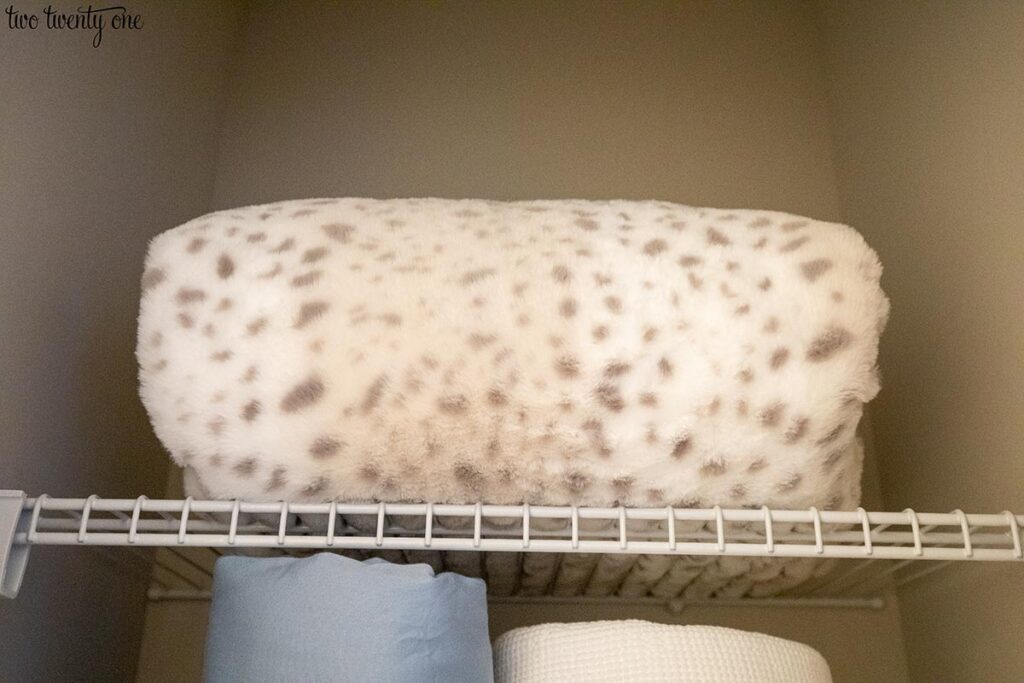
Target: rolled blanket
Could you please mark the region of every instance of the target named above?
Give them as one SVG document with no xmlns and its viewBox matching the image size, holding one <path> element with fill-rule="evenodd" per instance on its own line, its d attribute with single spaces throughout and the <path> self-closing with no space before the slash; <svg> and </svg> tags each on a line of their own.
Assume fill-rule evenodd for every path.
<svg viewBox="0 0 1024 683">
<path fill-rule="evenodd" d="M 357 681 L 404 683 L 411 681 L 448 681 L 483 682 L 493 680 L 484 583 L 448 573 L 437 574 L 427 565 L 396 565 L 374 559 L 361 562 L 329 553 L 319 553 L 307 558 L 282 557 L 270 558 L 224 557 L 217 559 L 205 653 L 204 682 Z"/>
<path fill-rule="evenodd" d="M 193 471 L 196 494 L 257 500 L 419 501 L 607 505 L 850 507 L 858 502 L 861 452 L 853 436 L 864 404 L 879 391 L 875 353 L 888 311 L 876 255 L 853 229 L 776 212 L 695 208 L 662 202 L 313 199 L 216 212 L 164 233 L 151 242 L 144 274 L 138 343 L 141 395 L 158 435 L 177 462 Z"/>
<path fill-rule="evenodd" d="M 586 681 L 594 683 L 731 683 L 737 681 L 757 681 L 761 683 L 832 683 L 828 662 L 815 650 L 804 644 L 762 634 L 712 626 L 668 625 L 632 620 L 559 624 L 545 624 L 514 629 L 503 634 L 494 643 L 495 683 L 541 683 L 549 681 Z"/>
</svg>

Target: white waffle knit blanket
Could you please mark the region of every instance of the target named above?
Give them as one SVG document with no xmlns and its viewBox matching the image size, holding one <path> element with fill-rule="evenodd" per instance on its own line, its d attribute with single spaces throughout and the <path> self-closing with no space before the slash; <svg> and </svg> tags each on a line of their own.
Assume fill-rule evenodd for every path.
<svg viewBox="0 0 1024 683">
<path fill-rule="evenodd" d="M 635 620 L 563 624 L 548 624 L 512 630 L 499 637 L 494 644 L 495 678 L 496 683 L 652 683 L 832 683 L 828 664 L 817 651 L 807 645 L 766 635 L 718 627 L 664 625 Z"/>
</svg>

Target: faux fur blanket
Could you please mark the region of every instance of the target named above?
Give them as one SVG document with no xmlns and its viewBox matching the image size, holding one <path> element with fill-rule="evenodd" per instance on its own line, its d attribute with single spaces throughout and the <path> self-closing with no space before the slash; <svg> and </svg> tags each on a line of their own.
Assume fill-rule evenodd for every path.
<svg viewBox="0 0 1024 683">
<path fill-rule="evenodd" d="M 191 469 L 206 496 L 299 501 L 401 501 L 708 506 L 849 507 L 858 501 L 861 454 L 853 436 L 863 406 L 879 389 L 875 355 L 889 305 L 879 286 L 881 264 L 859 234 L 847 227 L 774 212 L 702 209 L 660 202 L 313 199 L 216 212 L 164 233 L 152 240 L 143 277 L 138 344 L 142 397 L 159 437 L 179 464 Z"/>
</svg>

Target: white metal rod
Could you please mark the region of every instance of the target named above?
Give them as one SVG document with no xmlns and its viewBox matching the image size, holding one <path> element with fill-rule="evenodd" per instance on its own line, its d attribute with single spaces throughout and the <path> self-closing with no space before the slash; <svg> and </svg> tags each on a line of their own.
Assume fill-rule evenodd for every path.
<svg viewBox="0 0 1024 683">
<path fill-rule="evenodd" d="M 964 555 L 969 558 L 973 554 L 973 550 L 971 536 L 971 528 L 967 521 L 965 513 L 961 510 L 958 509 L 953 511 L 960 519 L 963 538 Z"/>
<path fill-rule="evenodd" d="M 330 507 L 327 531 L 326 542 L 328 547 L 333 546 L 334 542 L 335 531 L 337 516 L 337 503 L 332 500 Z"/>
<path fill-rule="evenodd" d="M 1017 518 L 1011 511 L 1005 511 L 1003 514 L 1009 525 L 1011 537 L 1013 544 L 1015 557 L 1019 559 L 1024 557 L 1024 551 L 1022 551 L 1021 533 Z"/>
<path fill-rule="evenodd" d="M 524 504 L 523 508 L 522 523 L 522 548 L 529 548 L 531 531 L 530 526 L 531 513 L 529 504 Z"/>
<path fill-rule="evenodd" d="M 76 543 L 91 545 L 135 545 L 154 546 L 241 545 L 245 547 L 312 548 L 339 546 L 353 548 L 520 550 L 555 552 L 622 552 L 705 555 L 862 557 L 868 555 L 886 559 L 963 559 L 993 561 L 1020 559 L 1020 520 L 1013 514 L 918 513 L 909 509 L 902 513 L 806 510 L 755 510 L 644 508 L 584 508 L 576 507 L 407 504 L 403 503 L 349 504 L 250 503 L 239 501 L 116 499 L 53 499 L 44 495 L 24 501 L 23 510 L 32 516 L 27 535 L 18 532 L 15 542 L 58 545 L 68 544 L 63 529 L 72 532 Z M 471 540 L 459 529 L 437 529 L 436 536 L 431 523 L 422 534 L 385 523 L 387 514 L 431 517 L 474 516 Z M 357 529 L 333 529 L 338 514 L 375 513 L 378 523 L 372 545 Z M 261 524 L 239 525 L 240 513 L 280 514 L 276 538 Z M 532 518 L 571 519 L 569 539 L 563 532 L 530 529 Z M 676 538 L 676 520 L 714 522 L 714 531 L 701 530 Z M 630 534 L 628 519 L 666 521 L 668 537 L 650 528 Z M 512 516 L 523 515 L 523 528 L 492 528 L 483 521 L 489 516 Z M 617 520 L 619 527 L 581 533 L 580 519 Z M 797 530 L 774 534 L 774 522 L 813 523 L 813 536 Z M 313 515 L 328 515 L 328 535 L 312 535 L 309 525 Z M 726 531 L 726 522 L 763 522 L 764 533 L 747 530 Z M 197 520 L 190 517 L 232 513 L 226 530 L 216 519 Z M 287 522 L 291 513 L 306 515 L 306 526 L 288 528 Z M 823 524 L 859 525 L 861 530 L 824 531 Z M 61 511 L 72 519 L 47 518 L 43 511 Z M 931 531 L 938 526 L 959 527 L 957 533 Z M 973 533 L 977 527 L 1006 530 L 1000 533 Z M 93 511 L 114 513 L 116 518 L 96 518 Z M 167 520 L 146 519 L 145 512 L 160 514 Z M 885 530 L 909 525 L 910 531 Z"/>
<path fill-rule="evenodd" d="M 561 598 L 554 596 L 521 597 L 517 596 L 488 598 L 490 602 L 501 603 L 550 604 L 554 603 L 577 604 L 615 604 L 664 605 L 673 611 L 684 610 L 689 607 L 797 607 L 854 608 L 883 609 L 886 602 L 881 598 L 713 598 L 689 600 L 685 599 L 673 599 L 668 605 L 663 598 L 619 598 L 615 597 L 601 598 L 578 596 Z"/>
<path fill-rule="evenodd" d="M 386 509 L 386 504 L 382 502 L 378 504 L 377 515 L 377 520 L 375 545 L 379 547 L 382 545 L 384 536 L 384 529 Z"/>
<path fill-rule="evenodd" d="M 866 555 L 872 555 L 873 551 L 873 544 L 869 518 L 866 510 L 862 507 L 857 507 L 857 513 L 861 522 L 863 533 L 865 552 Z"/>
<path fill-rule="evenodd" d="M 766 506 L 761 507 L 764 518 L 765 532 L 765 549 L 768 554 L 773 554 L 775 542 L 773 524 L 773 518 L 771 509 Z"/>
<path fill-rule="evenodd" d="M 36 531 L 40 518 L 43 505 L 48 497 L 44 494 L 37 499 L 32 508 L 32 514 L 28 534 L 28 539 L 30 543 L 33 542 L 36 536 Z"/>
<path fill-rule="evenodd" d="M 864 547 L 861 531 L 823 531 L 822 537 L 826 545 L 854 545 Z M 922 534 L 923 543 L 931 546 L 956 544 L 962 546 L 963 535 L 962 530 L 955 532 L 935 532 Z M 180 519 L 166 520 L 142 519 L 137 526 L 139 531 L 176 533 L 180 527 Z M 972 531 L 973 545 L 987 545 L 1010 549 L 1010 536 L 1007 532 L 979 534 Z M 38 521 L 39 531 L 79 530 L 81 521 L 43 517 Z M 89 533 L 96 531 L 119 531 L 130 530 L 130 524 L 120 520 L 89 518 Z M 895 545 L 911 545 L 915 536 L 910 532 L 886 531 L 876 537 L 874 542 Z M 766 539 L 762 531 L 737 530 L 728 534 L 730 541 L 760 543 Z M 190 516 L 188 533 L 224 531 L 224 523 L 199 521 Z M 482 525 L 482 533 L 491 536 L 518 536 L 519 532 L 513 528 Z M 798 541 L 812 542 L 806 532 L 793 531 L 780 534 L 775 538 L 783 542 Z M 700 530 L 684 534 L 684 538 L 693 541 L 717 539 L 717 532 Z M 630 534 L 630 540 L 653 540 L 663 538 L 662 534 L 649 530 L 639 530 Z M 239 532 L 254 534 L 268 532 L 269 528 L 260 522 L 237 526 Z M 617 529 L 602 529 L 585 532 L 589 538 L 619 538 Z M 532 534 L 539 537 L 565 538 L 565 530 L 534 530 Z M 385 526 L 385 535 L 419 533 L 397 525 Z M 309 525 L 297 525 L 291 528 L 291 534 L 305 535 L 311 532 Z M 460 535 L 465 533 L 459 529 L 440 528 L 435 532 L 440 535 Z M 346 526 L 340 533 L 359 533 L 358 528 Z"/>
<path fill-rule="evenodd" d="M 871 609 L 876 610 L 884 608 L 884 600 L 880 598 L 715 598 L 675 601 L 671 607 L 664 598 L 633 598 L 573 596 L 488 596 L 488 602 L 496 604 L 544 604 L 642 606 L 664 606 L 675 611 L 684 610 L 688 607 L 785 607 Z M 212 591 L 204 590 L 157 589 L 152 587 L 148 592 L 148 598 L 155 601 L 164 600 L 199 601 L 212 599 Z"/>
<path fill-rule="evenodd" d="M 813 526 L 814 531 L 816 552 L 819 554 L 824 554 L 824 542 L 822 538 L 821 518 L 818 509 L 812 506 L 810 509 L 813 515 L 814 527 Z"/>
<path fill-rule="evenodd" d="M 575 546 L 565 540 L 533 539 L 528 549 L 524 549 L 520 539 L 496 538 L 482 538 L 477 546 L 472 538 L 435 538 L 430 548 L 441 550 L 479 550 L 505 552 L 529 551 L 544 552 L 570 552 L 631 554 L 707 555 L 805 557 L 821 557 L 814 544 L 776 544 L 772 553 L 767 552 L 763 544 L 726 543 L 721 550 L 717 543 L 677 543 L 674 552 L 665 541 L 634 541 L 625 552 L 616 541 L 578 539 Z M 232 545 L 229 534 L 189 534 L 180 545 L 193 546 L 271 548 L 300 548 L 311 549 L 328 547 L 326 536 L 287 536 L 281 545 L 276 536 L 256 535 L 237 535 Z M 919 556 L 913 548 L 902 546 L 875 546 L 873 556 L 883 559 L 919 558 L 925 560 L 959 559 L 973 561 L 1018 561 L 1011 549 L 976 549 L 971 558 L 965 558 L 961 548 L 925 547 Z M 335 538 L 334 546 L 353 549 L 427 549 L 423 537 L 383 537 L 378 545 L 374 536 L 345 536 Z M 34 545 L 80 545 L 75 532 L 39 532 Z M 155 547 L 178 545 L 174 536 L 139 533 L 134 545 Z M 114 533 L 89 533 L 90 544 L 117 546 L 128 545 L 127 535 Z M 863 558 L 863 549 L 856 546 L 827 546 L 825 557 L 848 558 Z M 14 538 L 15 543 L 27 543 L 26 533 L 17 533 Z"/>
<path fill-rule="evenodd" d="M 669 505 L 666 509 L 668 523 L 667 524 L 668 537 L 669 541 L 668 544 L 669 550 L 673 552 L 676 550 L 677 542 L 674 509 Z"/>
<path fill-rule="evenodd" d="M 853 531 L 823 531 L 822 537 L 826 545 L 857 545 L 866 549 L 862 532 Z M 922 527 L 920 538 L 929 546 L 954 545 L 963 546 L 963 531 L 925 533 L 926 527 Z M 81 530 L 81 519 L 42 517 L 37 521 L 38 531 Z M 142 519 L 135 525 L 138 531 L 177 533 L 180 529 L 180 520 L 172 518 L 166 520 Z M 1007 532 L 982 534 L 971 531 L 972 546 L 992 546 L 1009 549 L 1011 537 Z M 90 516 L 88 522 L 89 532 L 131 530 L 131 521 L 108 519 L 100 519 Z M 877 534 L 872 544 L 908 545 L 914 543 L 914 535 L 910 532 L 887 531 Z M 197 521 L 192 514 L 188 523 L 189 533 L 222 532 L 225 526 L 219 522 Z M 762 531 L 737 530 L 730 533 L 730 541 L 759 543 L 766 538 Z M 519 533 L 510 527 L 495 527 L 482 525 L 482 533 L 494 537 L 516 537 Z M 776 538 L 783 542 L 810 542 L 806 532 L 792 531 L 779 534 Z M 257 522 L 236 526 L 236 532 L 259 534 L 270 530 L 263 523 Z M 684 534 L 689 541 L 717 539 L 718 533 L 701 530 Z M 619 538 L 616 529 L 601 529 L 587 532 L 589 538 Z M 636 531 L 629 540 L 657 540 L 664 537 L 653 531 Z M 532 535 L 556 539 L 565 538 L 563 530 L 533 530 Z M 385 527 L 385 535 L 419 535 L 406 528 L 393 525 Z M 297 525 L 291 529 L 291 535 L 308 535 L 311 531 L 309 525 Z M 435 533 L 457 537 L 465 532 L 458 529 L 441 528 Z M 359 529 L 346 526 L 340 533 L 359 534 Z"/>
<path fill-rule="evenodd" d="M 263 548 L 291 554 L 320 549 L 469 551 L 556 553 L 558 565 L 567 553 L 634 554 L 705 557 L 723 556 L 857 559 L 855 565 L 811 581 L 782 599 L 736 598 L 735 604 L 814 605 L 816 601 L 838 607 L 834 594 L 854 605 L 876 604 L 867 595 L 892 581 L 901 587 L 956 561 L 1023 562 L 1021 531 L 1024 517 L 1007 511 L 999 514 L 970 514 L 958 509 L 947 513 L 902 512 L 836 511 L 811 508 L 799 510 L 703 508 L 647 508 L 464 504 L 402 503 L 305 503 L 183 499 L 150 500 L 144 496 L 130 499 L 24 497 L 19 493 L 13 512 L 21 515 L 12 542 L 17 545 L 72 545 L 97 547 L 170 548 L 177 559 L 156 562 L 153 590 L 166 597 L 202 594 L 201 583 L 189 578 L 194 572 L 208 580 L 210 570 L 182 549 L 200 546 L 220 555 L 218 548 Z M 692 604 L 729 605 L 730 600 L 713 598 L 699 603 L 676 599 L 669 604 L 674 611 Z M 361 514 L 377 521 L 372 529 L 358 529 L 345 520 Z M 479 556 L 482 576 L 487 576 L 487 556 Z M 535 520 L 557 520 L 560 524 L 542 525 Z M 905 571 L 912 562 L 931 561 Z M 450 518 L 458 518 L 459 524 L 444 525 Z M 630 520 L 651 523 L 631 525 Z M 183 584 L 191 588 L 175 592 Z"/>
<path fill-rule="evenodd" d="M 186 539 L 188 519 L 190 510 L 193 500 L 191 496 L 188 496 L 183 502 L 181 509 L 181 518 L 178 536 L 178 544 L 184 544 Z"/>
<path fill-rule="evenodd" d="M 917 556 L 922 555 L 922 544 L 919 517 L 915 511 L 909 508 L 907 508 L 904 512 L 908 515 L 911 525 L 914 537 L 914 551 Z"/>
<path fill-rule="evenodd" d="M 241 505 L 240 501 L 237 499 L 233 501 L 231 509 L 231 514 L 229 532 L 229 544 L 233 545 L 236 541 L 238 526 Z"/>
<path fill-rule="evenodd" d="M 717 547 L 720 552 L 724 552 L 726 543 L 725 541 L 724 526 L 724 514 L 722 508 L 716 504 L 713 509 L 715 517 L 715 524 L 717 540 Z"/>
<path fill-rule="evenodd" d="M 287 502 L 282 502 L 279 521 L 278 536 L 279 544 L 283 544 L 286 537 L 288 516 L 289 512 L 289 507 Z"/>
<path fill-rule="evenodd" d="M 138 532 L 138 525 L 140 520 L 142 505 L 147 496 L 142 495 L 138 498 L 133 508 L 131 519 L 129 525 L 128 539 L 129 543 L 134 543 Z"/>
<path fill-rule="evenodd" d="M 77 539 L 79 543 L 84 543 L 86 540 L 87 528 L 91 510 L 97 496 L 94 495 L 89 497 L 83 507 L 83 509 L 80 519 L 80 525 Z"/>
<path fill-rule="evenodd" d="M 902 512 L 867 512 L 867 517 L 877 533 L 887 526 L 907 524 L 910 513 L 917 517 L 919 525 L 959 526 L 960 519 L 953 513 L 918 513 L 910 510 Z M 531 506 L 533 517 L 557 519 L 571 518 L 574 513 L 581 519 L 618 519 L 618 507 L 598 508 Z M 763 522 L 761 509 L 720 509 L 720 513 L 725 522 Z M 678 521 L 717 521 L 718 513 L 713 509 L 680 508 L 672 511 Z M 860 524 L 861 520 L 858 511 L 818 511 L 823 524 Z M 784 523 L 814 523 L 814 514 L 809 510 L 773 510 L 774 521 Z M 975 527 L 1007 527 L 1008 521 L 1006 514 L 967 514 L 968 522 Z M 80 512 L 87 499 L 64 499 L 46 498 L 41 509 Z M 434 505 L 434 514 L 438 516 L 474 516 L 477 504 L 464 505 Z M 426 504 L 385 503 L 387 514 L 421 516 L 426 513 Z M 522 515 L 522 506 L 481 505 L 483 517 L 512 517 Z M 191 508 L 198 512 L 227 513 L 233 510 L 233 501 L 194 501 Z M 97 499 L 94 504 L 96 511 L 131 510 L 136 499 Z M 144 511 L 179 513 L 182 505 L 181 500 L 149 500 L 144 502 Z M 664 508 L 627 508 L 628 519 L 659 521 L 664 518 Z M 380 504 L 339 504 L 338 511 L 343 514 L 377 514 Z M 242 502 L 240 511 L 246 513 L 276 513 L 281 503 Z M 329 514 L 330 504 L 296 504 L 290 506 L 295 514 Z M 36 502 L 37 498 L 28 498 L 24 509 L 30 509 Z M 1024 524 L 1024 515 L 1014 515 L 1017 525 Z"/>
<path fill-rule="evenodd" d="M 479 548 L 481 541 L 482 509 L 482 505 L 478 502 L 475 507 L 474 515 L 473 538 L 473 548 Z M 481 562 L 482 566 L 486 563 Z"/>
</svg>

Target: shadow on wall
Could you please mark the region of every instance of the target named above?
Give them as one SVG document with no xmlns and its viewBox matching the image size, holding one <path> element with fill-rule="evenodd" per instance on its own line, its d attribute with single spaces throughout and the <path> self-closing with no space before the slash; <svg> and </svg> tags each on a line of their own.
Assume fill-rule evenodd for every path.
<svg viewBox="0 0 1024 683">
<path fill-rule="evenodd" d="M 127 287 L 114 306 L 92 308 L 98 312 L 83 331 L 74 350 L 76 356 L 72 368 L 75 375 L 72 383 L 76 393 L 73 399 L 75 430 L 81 440 L 81 447 L 89 459 L 89 466 L 104 474 L 103 490 L 127 496 L 138 496 L 141 492 L 162 495 L 165 487 L 169 460 L 167 453 L 156 438 L 138 394 L 138 374 L 135 356 L 136 317 L 127 313 L 136 311 L 139 286 Z"/>
</svg>

